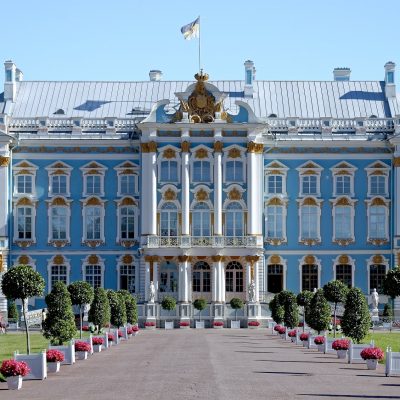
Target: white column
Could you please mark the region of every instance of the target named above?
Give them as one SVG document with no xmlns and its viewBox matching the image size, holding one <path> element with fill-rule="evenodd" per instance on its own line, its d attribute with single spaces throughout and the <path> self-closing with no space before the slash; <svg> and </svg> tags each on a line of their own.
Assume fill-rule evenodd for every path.
<svg viewBox="0 0 400 400">
<path fill-rule="evenodd" d="M 190 208 L 190 186 L 189 163 L 189 142 L 182 142 L 182 203 L 182 235 L 190 235 L 190 220 L 189 216 Z"/>
<path fill-rule="evenodd" d="M 251 262 L 247 260 L 246 261 L 246 267 L 245 286 L 246 296 L 246 300 L 249 301 L 249 298 L 248 289 L 251 282 Z"/>
<path fill-rule="evenodd" d="M 188 256 L 179 256 L 179 280 L 178 301 L 185 303 L 189 303 L 189 292 L 190 286 L 189 288 L 190 282 L 189 278 L 190 270 L 190 261 L 189 263 L 190 257 Z"/>
<path fill-rule="evenodd" d="M 220 284 L 221 292 L 220 302 L 225 302 L 226 300 L 226 288 L 225 271 L 224 264 L 222 260 L 221 259 L 220 266 L 220 273 L 221 279 L 220 277 L 221 286 Z"/>
<path fill-rule="evenodd" d="M 150 142 L 149 147 L 149 172 L 150 170 L 149 184 L 150 190 L 148 199 L 150 208 L 149 217 L 149 235 L 157 235 L 157 163 L 156 142 Z M 143 200 L 147 202 L 147 199 Z"/>
<path fill-rule="evenodd" d="M 212 256 L 213 264 L 213 294 L 212 292 L 213 297 L 213 301 L 218 302 L 225 302 L 225 277 L 223 265 L 223 261 L 224 257 L 222 256 Z"/>
<path fill-rule="evenodd" d="M 220 236 L 223 234 L 222 219 L 222 142 L 216 142 L 214 145 L 214 207 L 214 235 Z"/>
<path fill-rule="evenodd" d="M 149 299 L 149 294 L 150 276 L 150 261 L 147 261 L 147 257 L 144 258 L 146 259 L 145 266 L 145 301 L 147 302 Z"/>
<path fill-rule="evenodd" d="M 259 275 L 259 269 L 263 267 L 262 262 L 262 260 L 260 260 L 254 263 L 254 273 L 255 291 L 255 301 L 258 302 L 259 302 L 259 290 L 260 286 Z"/>
<path fill-rule="evenodd" d="M 3 294 L 1 290 L 1 283 L 3 274 L 7 272 L 8 256 L 8 251 L 4 250 L 0 252 L 0 263 L 2 263 L 2 272 L 0 272 L 0 316 L 2 315 L 6 320 L 7 318 L 7 309 L 8 311 L 7 303 L 7 299 Z M 1 269 L 1 264 L 0 266 L 0 271 Z"/>
<path fill-rule="evenodd" d="M 219 272 L 218 269 L 217 262 L 213 262 L 212 269 L 212 302 L 217 302 L 218 300 L 218 296 L 219 274 L 218 276 Z"/>
<path fill-rule="evenodd" d="M 263 145 L 252 142 L 248 142 L 247 165 L 247 182 L 248 186 L 247 195 L 247 205 L 248 209 L 247 226 L 247 231 L 248 235 L 262 235 L 262 189 L 263 185 L 262 174 Z"/>
<path fill-rule="evenodd" d="M 155 288 L 155 301 L 158 301 L 159 284 L 158 275 L 159 277 L 158 270 L 158 262 L 154 261 L 153 262 L 153 281 Z"/>
</svg>

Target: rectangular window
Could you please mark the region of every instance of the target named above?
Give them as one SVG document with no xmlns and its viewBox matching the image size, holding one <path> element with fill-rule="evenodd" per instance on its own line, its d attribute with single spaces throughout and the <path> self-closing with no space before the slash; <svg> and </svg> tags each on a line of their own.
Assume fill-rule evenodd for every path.
<svg viewBox="0 0 400 400">
<path fill-rule="evenodd" d="M 193 274 L 193 280 L 192 287 L 194 292 L 200 292 L 201 290 L 201 272 L 199 271 L 194 271 Z"/>
<path fill-rule="evenodd" d="M 134 239 L 135 237 L 135 213 L 133 207 L 123 207 L 120 212 L 121 214 L 121 239 Z"/>
<path fill-rule="evenodd" d="M 234 271 L 226 271 L 226 292 L 233 292 L 234 290 L 234 284 L 233 286 L 234 281 L 233 274 L 234 276 Z"/>
<path fill-rule="evenodd" d="M 135 271 L 135 266 L 133 265 L 121 265 L 120 268 L 120 289 L 127 290 L 131 293 L 135 293 L 136 292 Z"/>
<path fill-rule="evenodd" d="M 283 238 L 283 206 L 267 206 L 267 230 L 266 234 L 268 238 Z"/>
<path fill-rule="evenodd" d="M 335 228 L 335 239 L 352 239 L 352 219 L 351 214 L 352 208 L 348 206 L 337 206 L 334 208 Z"/>
<path fill-rule="evenodd" d="M 99 175 L 87 175 L 86 178 L 86 192 L 87 194 L 100 195 L 101 193 L 101 176 Z"/>
<path fill-rule="evenodd" d="M 278 293 L 283 290 L 283 266 L 278 264 L 272 264 L 268 265 L 268 278 L 267 276 L 268 283 L 268 287 L 267 289 L 269 293 Z"/>
<path fill-rule="evenodd" d="M 243 162 L 241 161 L 227 161 L 226 164 L 226 172 L 225 176 L 226 182 L 243 182 Z"/>
<path fill-rule="evenodd" d="M 86 265 L 85 268 L 85 281 L 87 282 L 95 288 L 103 286 L 102 285 L 102 269 L 100 265 Z"/>
<path fill-rule="evenodd" d="M 386 266 L 381 264 L 372 264 L 369 271 L 370 275 L 370 293 L 372 293 L 374 289 L 376 289 L 378 293 L 382 294 L 383 292 L 383 282 L 386 276 Z"/>
<path fill-rule="evenodd" d="M 302 265 L 302 286 L 301 290 L 307 290 L 313 292 L 314 288 L 318 288 L 318 266 L 313 264 L 304 264 L 306 265 Z"/>
<path fill-rule="evenodd" d="M 32 208 L 30 207 L 18 207 L 17 212 L 17 228 L 18 230 L 17 235 L 18 239 L 32 239 Z"/>
<path fill-rule="evenodd" d="M 167 160 L 169 161 L 162 161 L 161 164 L 161 170 L 160 177 L 162 182 L 178 182 L 178 166 L 177 161 L 173 161 Z"/>
<path fill-rule="evenodd" d="M 193 181 L 196 182 L 211 182 L 210 167 L 210 162 L 208 161 L 195 161 L 193 164 Z"/>
<path fill-rule="evenodd" d="M 315 195 L 317 194 L 317 176 L 313 175 L 306 175 L 301 177 L 302 179 L 302 194 L 306 194 Z"/>
<path fill-rule="evenodd" d="M 101 239 L 101 212 L 100 207 L 87 207 L 86 212 L 86 239 L 89 240 L 96 240 Z"/>
<path fill-rule="evenodd" d="M 67 194 L 67 176 L 65 175 L 53 175 L 51 178 L 52 182 L 51 184 L 52 194 L 56 194 L 65 195 Z"/>
<path fill-rule="evenodd" d="M 282 194 L 283 192 L 283 177 L 279 175 L 268 175 L 267 178 L 267 188 L 268 194 Z"/>
<path fill-rule="evenodd" d="M 301 206 L 301 239 L 319 239 L 318 224 L 318 208 L 315 206 Z"/>
<path fill-rule="evenodd" d="M 247 85 L 251 85 L 252 83 L 252 73 L 251 69 L 247 69 L 246 72 L 246 83 Z"/>
<path fill-rule="evenodd" d="M 370 176 L 370 183 L 371 195 L 385 195 L 386 193 L 386 176 L 378 175 L 374 176 Z"/>
<path fill-rule="evenodd" d="M 7 69 L 5 72 L 6 78 L 6 82 L 11 82 L 12 80 L 12 71 L 11 69 Z"/>
<path fill-rule="evenodd" d="M 32 176 L 30 175 L 17 175 L 17 193 L 22 194 L 32 194 Z"/>
<path fill-rule="evenodd" d="M 203 284 L 202 291 L 205 292 L 211 292 L 211 272 L 209 271 L 203 271 Z"/>
<path fill-rule="evenodd" d="M 387 239 L 386 231 L 387 233 L 386 225 L 387 221 L 386 214 L 386 206 L 371 206 L 369 214 L 369 238 L 374 239 Z"/>
<path fill-rule="evenodd" d="M 339 195 L 350 195 L 351 193 L 350 182 L 351 184 L 351 177 L 349 176 L 337 176 L 336 179 L 336 194 Z"/>
<path fill-rule="evenodd" d="M 67 237 L 67 211 L 66 207 L 51 207 L 51 232 L 53 240 L 65 240 Z"/>
<path fill-rule="evenodd" d="M 393 71 L 389 71 L 388 73 L 387 71 L 387 83 L 392 84 L 394 83 L 394 73 Z"/>
<path fill-rule="evenodd" d="M 135 192 L 135 176 L 133 175 L 121 175 L 120 177 L 120 181 L 121 195 L 133 195 Z"/>
<path fill-rule="evenodd" d="M 336 280 L 340 281 L 346 285 L 350 288 L 352 287 L 352 266 L 347 264 L 339 264 L 337 265 L 336 266 Z"/>
<path fill-rule="evenodd" d="M 55 283 L 60 281 L 64 283 L 65 284 L 67 284 L 67 267 L 64 265 L 52 265 L 51 268 L 51 287 L 53 287 Z"/>
</svg>

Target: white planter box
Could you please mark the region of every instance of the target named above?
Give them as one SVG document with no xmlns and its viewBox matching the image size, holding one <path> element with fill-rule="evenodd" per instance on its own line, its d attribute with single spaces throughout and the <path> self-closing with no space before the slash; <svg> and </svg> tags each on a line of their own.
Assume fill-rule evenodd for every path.
<svg viewBox="0 0 400 400">
<path fill-rule="evenodd" d="M 14 352 L 14 359 L 18 361 L 22 361 L 26 362 L 30 369 L 31 370 L 29 374 L 22 379 L 27 380 L 42 380 L 47 378 L 47 364 L 46 353 L 44 350 L 43 352 L 29 355 L 25 354 L 18 354 L 18 352 Z"/>
<path fill-rule="evenodd" d="M 69 344 L 60 346 L 53 346 L 49 345 L 49 349 L 53 349 L 61 351 L 64 355 L 64 361 L 60 364 L 63 365 L 71 365 L 75 363 L 75 350 L 74 341 L 71 341 Z"/>
<path fill-rule="evenodd" d="M 18 375 L 18 376 L 7 377 L 6 379 L 9 391 L 10 390 L 20 390 L 22 386 L 22 380 L 23 380 L 22 376 Z"/>
<path fill-rule="evenodd" d="M 98 353 L 102 351 L 102 345 L 93 345 L 93 349 L 95 353 Z"/>
<path fill-rule="evenodd" d="M 174 322 L 172 321 L 165 321 L 165 330 L 173 330 L 174 328 Z"/>
<path fill-rule="evenodd" d="M 368 371 L 369 370 L 376 370 L 377 368 L 378 360 L 376 359 L 367 359 L 366 362 Z"/>
<path fill-rule="evenodd" d="M 345 359 L 347 355 L 347 350 L 337 350 L 337 357 L 340 359 Z"/>
<path fill-rule="evenodd" d="M 89 344 L 90 346 L 90 354 L 93 354 L 93 350 L 92 335 L 90 335 L 89 338 L 85 338 L 81 339 L 78 340 Z"/>
<path fill-rule="evenodd" d="M 400 352 L 396 352 L 388 351 L 386 352 L 386 356 L 385 375 L 388 376 L 396 375 L 400 374 Z"/>
<path fill-rule="evenodd" d="M 361 356 L 361 351 L 365 349 L 365 348 L 374 347 L 374 340 L 373 342 L 372 340 L 370 344 L 355 344 L 351 342 L 350 345 L 348 352 L 348 363 L 352 363 L 356 361 L 363 362 L 365 362 L 364 361 Z"/>
<path fill-rule="evenodd" d="M 59 362 L 48 362 L 47 365 L 47 369 L 49 373 L 57 373 L 59 372 L 61 363 Z"/>
<path fill-rule="evenodd" d="M 76 354 L 76 359 L 79 360 L 86 360 L 88 356 L 88 352 L 86 351 L 77 351 Z"/>
<path fill-rule="evenodd" d="M 205 327 L 205 322 L 203 321 L 195 321 L 195 328 L 198 329 L 204 329 Z"/>
<path fill-rule="evenodd" d="M 231 321 L 230 327 L 232 328 L 230 329 L 240 329 L 240 321 Z"/>
</svg>

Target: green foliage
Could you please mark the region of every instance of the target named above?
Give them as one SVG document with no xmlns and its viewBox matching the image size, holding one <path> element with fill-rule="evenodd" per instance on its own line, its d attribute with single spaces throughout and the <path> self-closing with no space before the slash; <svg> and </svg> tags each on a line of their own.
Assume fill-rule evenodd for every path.
<svg viewBox="0 0 400 400">
<path fill-rule="evenodd" d="M 279 304 L 278 299 L 279 294 L 276 294 L 270 302 L 269 305 L 270 310 L 272 319 L 278 324 L 282 323 L 284 319 L 284 308 L 283 306 Z"/>
<path fill-rule="evenodd" d="M 330 302 L 336 304 L 345 302 L 348 291 L 348 287 L 342 282 L 338 280 L 334 280 L 324 285 L 323 290 L 325 298 Z"/>
<path fill-rule="evenodd" d="M 124 298 L 124 296 L 112 290 L 107 290 L 107 296 L 109 301 L 111 316 L 110 321 L 112 325 L 118 328 L 126 324 L 127 320 L 126 309 Z"/>
<path fill-rule="evenodd" d="M 162 301 L 161 306 L 164 310 L 171 311 L 175 309 L 176 307 L 176 301 L 173 297 L 169 296 L 165 296 L 163 300 Z"/>
<path fill-rule="evenodd" d="M 52 290 L 45 298 L 48 311 L 46 319 L 43 324 L 44 336 L 56 345 L 61 345 L 74 337 L 76 333 L 76 329 L 74 316 L 72 308 L 72 304 L 69 293 L 66 286 L 63 282 L 56 282 L 53 286 Z"/>
<path fill-rule="evenodd" d="M 244 303 L 242 299 L 238 298 L 232 298 L 230 302 L 230 306 L 235 310 L 242 309 L 244 307 Z"/>
<path fill-rule="evenodd" d="M 127 322 L 133 325 L 137 324 L 138 320 L 138 314 L 137 307 L 136 298 L 131 295 L 129 291 L 125 290 L 119 290 L 118 292 L 123 298 L 125 302 L 126 312 Z"/>
<path fill-rule="evenodd" d="M 393 299 L 398 296 L 400 296 L 400 268 L 398 265 L 397 267 L 393 269 L 388 272 L 383 283 L 383 292 L 387 295 Z"/>
<path fill-rule="evenodd" d="M 371 324 L 371 319 L 367 302 L 365 297 L 359 288 L 351 288 L 348 293 L 345 304 L 345 310 L 341 322 L 343 333 L 354 340 L 355 342 L 360 343 L 363 338 L 368 334 Z"/>
<path fill-rule="evenodd" d="M 386 303 L 384 307 L 383 313 L 382 315 L 385 322 L 389 322 L 392 321 L 394 315 L 393 313 L 393 309 L 390 303 Z"/>
<path fill-rule="evenodd" d="M 98 332 L 100 332 L 101 328 L 108 324 L 110 321 L 110 306 L 106 291 L 102 288 L 99 287 L 94 290 L 94 298 L 90 308 L 88 317 L 89 321 L 93 323 L 98 328 Z"/>
<path fill-rule="evenodd" d="M 72 304 L 75 305 L 81 306 L 85 304 L 89 304 L 93 301 L 94 293 L 93 287 L 87 282 L 83 281 L 75 281 L 68 286 L 68 290 L 70 294 Z"/>
<path fill-rule="evenodd" d="M 18 321 L 19 317 L 19 315 L 17 307 L 14 301 L 13 302 L 12 300 L 8 302 L 8 320 L 11 320 Z"/>
<path fill-rule="evenodd" d="M 305 290 L 304 290 L 298 294 L 297 297 L 297 303 L 298 305 L 306 308 L 309 306 L 312 299 L 314 295 L 311 291 Z"/>
<path fill-rule="evenodd" d="M 202 298 L 197 298 L 193 303 L 194 308 L 200 311 L 204 310 L 207 306 L 207 302 L 206 299 Z"/>
<path fill-rule="evenodd" d="M 308 325 L 313 329 L 319 332 L 327 330 L 331 321 L 331 309 L 329 304 L 325 297 L 322 289 L 318 289 L 315 293 L 310 303 L 307 321 Z"/>
<path fill-rule="evenodd" d="M 277 301 L 279 306 L 283 307 L 283 313 L 284 311 L 283 320 L 284 324 L 289 328 L 293 328 L 298 326 L 299 320 L 299 314 L 298 309 L 297 300 L 296 296 L 292 292 L 284 290 L 280 292 L 277 296 Z"/>
<path fill-rule="evenodd" d="M 42 297 L 45 286 L 45 282 L 39 273 L 32 269 L 32 267 L 25 265 L 19 265 L 10 269 L 3 275 L 2 282 L 2 293 L 10 300 L 20 299 L 22 300 L 33 297 Z"/>
</svg>

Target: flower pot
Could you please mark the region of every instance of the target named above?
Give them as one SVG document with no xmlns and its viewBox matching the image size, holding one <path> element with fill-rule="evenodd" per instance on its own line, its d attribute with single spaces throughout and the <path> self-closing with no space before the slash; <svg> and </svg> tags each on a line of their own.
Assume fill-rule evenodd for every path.
<svg viewBox="0 0 400 400">
<path fill-rule="evenodd" d="M 303 347 L 307 347 L 308 344 L 307 341 L 302 341 L 302 345 Z"/>
<path fill-rule="evenodd" d="M 138 331 L 134 331 L 133 336 L 137 336 L 139 332 Z"/>
<path fill-rule="evenodd" d="M 88 352 L 86 351 L 77 351 L 76 354 L 76 358 L 79 360 L 86 360 L 88 356 Z"/>
<path fill-rule="evenodd" d="M 22 376 L 20 375 L 16 376 L 7 377 L 6 379 L 9 391 L 10 390 L 20 390 L 22 386 Z"/>
<path fill-rule="evenodd" d="M 337 357 L 340 359 L 345 359 L 347 354 L 347 350 L 337 350 Z"/>
<path fill-rule="evenodd" d="M 165 321 L 165 330 L 170 330 L 174 329 L 174 322 L 172 321 Z"/>
<path fill-rule="evenodd" d="M 376 370 L 377 368 L 378 360 L 376 359 L 367 359 L 366 362 L 368 371 L 369 370 Z"/>
<path fill-rule="evenodd" d="M 93 351 L 96 353 L 98 353 L 102 351 L 102 345 L 93 345 Z"/>
<path fill-rule="evenodd" d="M 213 328 L 216 329 L 223 329 L 224 326 L 222 325 L 213 325 Z"/>
<path fill-rule="evenodd" d="M 324 344 L 318 344 L 317 347 L 319 352 L 324 352 L 325 348 Z"/>
<path fill-rule="evenodd" d="M 132 334 L 129 334 L 127 335 L 128 337 L 129 340 L 132 336 Z"/>
<path fill-rule="evenodd" d="M 59 372 L 60 368 L 60 362 L 47 362 L 47 369 L 49 373 L 55 373 Z"/>
<path fill-rule="evenodd" d="M 204 329 L 205 327 L 205 325 L 204 321 L 195 321 L 195 328 L 198 329 Z"/>
<path fill-rule="evenodd" d="M 108 343 L 108 347 L 112 347 L 113 345 L 113 341 L 110 341 L 109 339 Z"/>
</svg>

